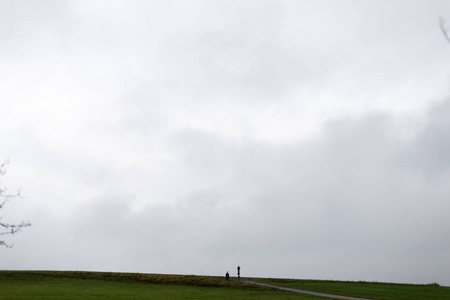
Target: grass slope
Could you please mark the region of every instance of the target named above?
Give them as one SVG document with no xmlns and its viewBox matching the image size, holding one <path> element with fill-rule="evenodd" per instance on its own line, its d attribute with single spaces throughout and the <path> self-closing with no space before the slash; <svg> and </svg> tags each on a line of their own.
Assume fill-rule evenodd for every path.
<svg viewBox="0 0 450 300">
<path fill-rule="evenodd" d="M 244 299 L 254 300 L 258 299 L 265 300 L 290 299 L 319 300 L 325 298 L 298 294 L 231 281 L 226 281 L 222 278 L 217 277 L 141 274 L 85 272 L 44 272 L 22 271 L 0 271 L 0 299 L 95 299 L 161 299 L 170 300 L 193 299 L 229 299 L 233 300 Z"/>
<path fill-rule="evenodd" d="M 441 300 L 450 299 L 450 287 L 441 287 L 436 284 L 424 285 L 400 284 L 368 282 L 352 282 L 332 281 L 310 280 L 280 279 L 266 279 L 253 279 L 256 281 L 276 285 L 293 288 L 315 291 L 339 295 L 384 300 Z"/>
<path fill-rule="evenodd" d="M 231 299 L 266 300 L 289 299 L 317 300 L 332 299 L 284 291 L 233 281 L 226 281 L 223 277 L 203 276 L 194 276 L 122 273 L 94 272 L 21 271 L 0 271 L 0 299 L 128 299 L 164 299 L 169 300 L 180 299 Z M 358 282 L 325 281 L 311 280 L 277 279 L 253 279 L 253 280 L 288 287 L 349 296 L 385 300 L 419 300 L 450 299 L 450 288 L 433 285 L 416 285 Z"/>
</svg>

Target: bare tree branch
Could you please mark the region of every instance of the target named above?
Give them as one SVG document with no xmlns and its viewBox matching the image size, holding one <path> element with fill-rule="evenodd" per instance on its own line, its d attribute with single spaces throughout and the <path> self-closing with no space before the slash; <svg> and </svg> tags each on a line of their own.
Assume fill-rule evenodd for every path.
<svg viewBox="0 0 450 300">
<path fill-rule="evenodd" d="M 441 15 L 439 24 L 442 32 L 447 41 L 450 43 L 450 36 L 448 30 L 445 25 L 445 21 L 443 17 Z"/>
<path fill-rule="evenodd" d="M 0 236 L 7 235 L 13 235 L 16 233 L 20 232 L 23 227 L 31 226 L 32 225 L 28 222 L 23 221 L 18 224 L 13 224 L 1 222 L 2 218 L 0 216 Z M 22 198 L 21 193 L 20 195 L 20 190 L 13 194 L 7 193 L 7 188 L 0 188 L 0 210 L 9 200 L 17 198 Z M 5 175 L 5 166 L 10 162 L 6 161 L 0 165 L 0 176 Z M 7 248 L 12 248 L 12 245 L 8 244 L 3 240 L 0 240 L 0 247 L 3 246 Z"/>
</svg>

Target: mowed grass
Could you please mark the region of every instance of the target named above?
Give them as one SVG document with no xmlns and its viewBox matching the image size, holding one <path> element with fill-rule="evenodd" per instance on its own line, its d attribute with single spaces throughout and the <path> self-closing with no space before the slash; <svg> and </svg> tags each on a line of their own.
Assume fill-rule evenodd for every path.
<svg viewBox="0 0 450 300">
<path fill-rule="evenodd" d="M 164 299 L 168 300 L 177 299 L 250 299 L 272 300 L 283 299 L 293 299 L 316 300 L 333 299 L 273 289 L 232 281 L 227 281 L 220 277 L 207 276 L 142 274 L 124 273 L 90 272 L 23 271 L 0 271 L 0 299 L 145 299 Z M 436 285 L 415 285 L 380 283 L 282 279 L 271 279 L 266 278 L 253 280 L 275 285 L 341 295 L 383 300 L 419 300 L 450 299 L 450 288 Z"/>
<path fill-rule="evenodd" d="M 218 277 L 139 274 L 113 273 L 81 272 L 42 272 L 20 271 L 1 271 L 0 276 L 0 299 L 116 299 L 163 299 L 167 300 L 180 299 L 250 299 L 272 300 L 281 299 L 291 299 L 320 300 L 325 298 L 299 294 L 230 281 Z"/>
<path fill-rule="evenodd" d="M 253 279 L 256 281 L 279 286 L 315 291 L 332 294 L 373 299 L 386 300 L 441 300 L 450 299 L 450 287 L 442 287 L 436 284 L 421 285 L 385 283 L 369 282 L 353 282 L 333 281 L 311 280 L 281 279 L 265 279 Z"/>
</svg>

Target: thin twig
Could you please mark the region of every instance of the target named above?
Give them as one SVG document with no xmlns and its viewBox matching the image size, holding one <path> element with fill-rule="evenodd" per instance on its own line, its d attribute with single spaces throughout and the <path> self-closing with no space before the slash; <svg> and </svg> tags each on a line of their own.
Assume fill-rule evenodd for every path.
<svg viewBox="0 0 450 300">
<path fill-rule="evenodd" d="M 21 231 L 22 228 L 30 226 L 32 225 L 28 222 L 23 221 L 19 224 L 15 224 L 5 223 L 1 222 L 1 216 L 0 219 L 0 236 L 11 234 L 9 235 L 13 235 Z M 7 193 L 7 188 L 0 188 L 0 209 L 4 208 L 3 207 L 9 200 L 17 198 L 22 198 L 20 190 L 13 194 Z M 8 160 L 0 164 L 0 176 L 3 176 L 5 173 L 5 166 L 10 162 Z M 0 247 L 3 246 L 7 248 L 12 248 L 13 245 L 7 244 L 4 240 L 0 240 Z"/>
<path fill-rule="evenodd" d="M 450 37 L 448 31 L 448 30 L 445 26 L 445 21 L 443 17 L 440 17 L 440 21 L 439 24 L 442 32 L 446 40 L 450 43 Z"/>
</svg>

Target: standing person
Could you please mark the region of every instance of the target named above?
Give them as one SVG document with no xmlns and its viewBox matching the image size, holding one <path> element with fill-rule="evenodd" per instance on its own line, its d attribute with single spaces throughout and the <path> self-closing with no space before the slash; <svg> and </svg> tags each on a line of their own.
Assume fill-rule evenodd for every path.
<svg viewBox="0 0 450 300">
<path fill-rule="evenodd" d="M 238 280 L 240 281 L 240 266 L 238 266 L 237 268 L 238 274 L 237 272 L 238 276 Z"/>
<path fill-rule="evenodd" d="M 226 276 L 226 280 L 229 280 L 229 273 L 227 270 L 226 274 L 225 278 Z"/>
</svg>

